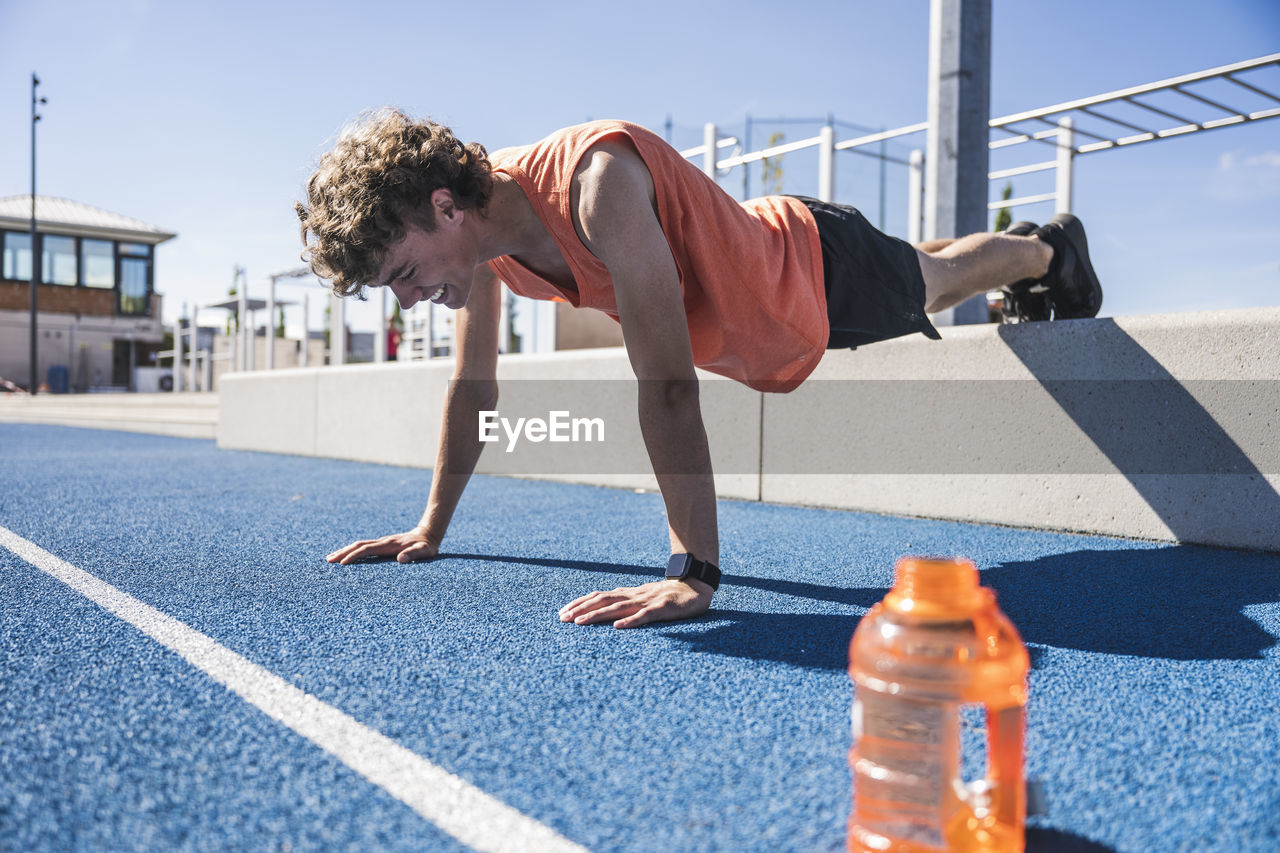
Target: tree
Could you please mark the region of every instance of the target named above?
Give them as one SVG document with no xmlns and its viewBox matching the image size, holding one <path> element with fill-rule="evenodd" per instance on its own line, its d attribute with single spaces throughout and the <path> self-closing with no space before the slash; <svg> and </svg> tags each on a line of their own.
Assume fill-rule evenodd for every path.
<svg viewBox="0 0 1280 853">
<path fill-rule="evenodd" d="M 782 157 L 762 157 L 762 171 L 761 175 L 762 189 L 762 194 L 767 195 L 782 194 L 783 180 Z M 773 132 L 769 138 L 766 147 L 771 148 L 780 144 L 785 138 L 785 134 L 781 132 Z"/>
<path fill-rule="evenodd" d="M 993 231 L 997 232 L 1005 232 L 1012 222 L 1011 207 L 1000 207 L 996 215 Z M 1011 198 L 1013 189 L 1010 181 L 1003 189 L 1001 197 L 1005 202 Z"/>
<path fill-rule="evenodd" d="M 238 333 L 239 329 L 239 322 L 238 307 L 232 307 L 228 316 L 226 324 L 226 333 L 228 337 L 234 332 Z M 234 297 L 238 295 L 238 285 L 241 277 L 244 272 L 243 268 L 235 265 L 233 275 L 233 281 L 231 286 L 228 291 L 228 297 Z"/>
<path fill-rule="evenodd" d="M 285 316 L 283 306 L 278 306 L 278 320 L 276 328 L 275 337 L 284 339 L 285 335 Z"/>
</svg>

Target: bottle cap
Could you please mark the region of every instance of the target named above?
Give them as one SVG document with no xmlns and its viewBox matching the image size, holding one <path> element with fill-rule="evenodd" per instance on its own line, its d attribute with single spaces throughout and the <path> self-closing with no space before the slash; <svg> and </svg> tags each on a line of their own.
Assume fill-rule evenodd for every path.
<svg viewBox="0 0 1280 853">
<path fill-rule="evenodd" d="M 894 586 L 884 600 L 886 605 L 901 612 L 917 612 L 922 615 L 941 616 L 950 611 L 960 615 L 986 603 L 988 598 L 980 584 L 976 565 L 970 560 L 958 558 L 903 557 L 896 562 Z"/>
</svg>

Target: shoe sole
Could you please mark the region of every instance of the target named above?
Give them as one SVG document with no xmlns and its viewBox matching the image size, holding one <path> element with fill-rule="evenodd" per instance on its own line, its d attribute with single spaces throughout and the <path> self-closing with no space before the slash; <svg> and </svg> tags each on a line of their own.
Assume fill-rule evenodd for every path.
<svg viewBox="0 0 1280 853">
<path fill-rule="evenodd" d="M 1002 323 L 1012 323 L 1046 321 L 1050 319 L 1050 307 L 1046 304 L 1043 312 L 1023 310 L 1030 295 L 1041 297 L 1035 301 L 1042 301 L 1044 288 L 1036 290 L 1038 279 L 1024 279 L 1001 288 L 1005 295 L 1002 310 Z M 1002 233 L 1013 236 L 1029 236 L 1035 233 L 1040 227 L 1035 223 L 1026 220 L 1013 223 Z"/>
<path fill-rule="evenodd" d="M 1088 304 L 1081 309 L 1065 312 L 1058 311 L 1057 298 L 1053 299 L 1055 319 L 1079 319 L 1095 317 L 1101 308 L 1103 294 L 1101 284 L 1092 266 L 1088 250 L 1087 239 L 1083 225 L 1078 218 L 1070 214 L 1058 214 L 1044 227 L 1057 229 L 1071 246 L 1075 254 L 1075 275 L 1082 271 L 1090 286 Z M 1058 282 L 1062 282 L 1061 275 Z"/>
</svg>

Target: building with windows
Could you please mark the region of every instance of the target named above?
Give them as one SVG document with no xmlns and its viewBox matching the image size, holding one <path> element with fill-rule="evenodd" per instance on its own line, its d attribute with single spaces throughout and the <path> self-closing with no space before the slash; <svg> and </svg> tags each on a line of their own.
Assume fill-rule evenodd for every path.
<svg viewBox="0 0 1280 853">
<path fill-rule="evenodd" d="M 177 236 L 143 222 L 66 199 L 36 196 L 36 216 L 39 281 L 37 292 L 38 382 L 48 381 L 52 389 L 82 391 L 133 388 L 135 368 L 154 365 L 153 354 L 164 347 L 160 296 L 155 290 L 155 247 Z M 0 377 L 25 387 L 30 377 L 30 295 L 33 261 L 30 227 L 31 196 L 0 197 Z"/>
</svg>

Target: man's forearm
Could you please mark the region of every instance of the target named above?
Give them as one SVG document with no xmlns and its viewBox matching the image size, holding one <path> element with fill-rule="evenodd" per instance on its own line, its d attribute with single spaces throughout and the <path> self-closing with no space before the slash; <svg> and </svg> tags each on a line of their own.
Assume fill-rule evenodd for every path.
<svg viewBox="0 0 1280 853">
<path fill-rule="evenodd" d="M 699 406 L 696 380 L 675 382 L 641 381 L 639 405 L 641 429 L 666 507 L 673 551 L 687 552 L 702 560 L 719 564 L 716 497 L 708 444 Z"/>
<path fill-rule="evenodd" d="M 478 435 L 478 412 L 496 407 L 497 384 L 473 380 L 454 380 L 450 384 L 445 400 L 439 448 L 428 503 L 419 525 L 431 540 L 438 543 L 442 540 L 484 446 Z"/>
</svg>

